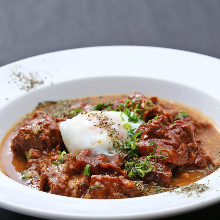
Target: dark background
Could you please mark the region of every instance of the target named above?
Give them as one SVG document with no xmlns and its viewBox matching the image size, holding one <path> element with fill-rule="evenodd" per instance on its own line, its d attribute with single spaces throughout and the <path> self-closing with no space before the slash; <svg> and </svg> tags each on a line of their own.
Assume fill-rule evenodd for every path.
<svg viewBox="0 0 220 220">
<path fill-rule="evenodd" d="M 28 57 L 44 53 L 60 50 L 81 47 L 104 45 L 145 45 L 166 47 L 187 50 L 205 54 L 220 58 L 220 0 L 117 0 L 12 0 L 0 0 L 0 66 L 18 60 Z"/>
<path fill-rule="evenodd" d="M 220 0 L 214 0 L 144 0 L 58 0 L 0 0 L 0 66 L 28 57 L 59 50 L 82 47 L 109 45 L 139 45 L 167 47 L 191 51 L 208 55 L 220 58 Z M 217 214 L 220 208 L 220 204 L 202 210 L 187 214 L 170 218 L 170 219 L 207 217 L 212 218 Z M 0 209 L 0 219 L 36 219 Z"/>
</svg>

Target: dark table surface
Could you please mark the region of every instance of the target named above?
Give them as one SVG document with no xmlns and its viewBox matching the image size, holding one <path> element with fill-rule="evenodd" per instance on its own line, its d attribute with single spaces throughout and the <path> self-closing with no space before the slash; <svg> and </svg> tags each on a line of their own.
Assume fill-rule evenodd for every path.
<svg viewBox="0 0 220 220">
<path fill-rule="evenodd" d="M 0 0 L 0 66 L 25 58 L 36 55 L 54 51 L 81 47 L 107 45 L 140 45 L 165 47 L 186 50 L 204 54 L 220 58 L 220 0 L 186 0 L 182 1 L 170 0 L 110 0 L 106 1 L 100 0 L 22 0 Z M 220 203 L 207 208 L 187 214 L 171 217 L 170 219 L 198 217 L 207 217 L 211 218 L 220 210 Z M 0 209 L 0 219 L 38 219 Z"/>
</svg>

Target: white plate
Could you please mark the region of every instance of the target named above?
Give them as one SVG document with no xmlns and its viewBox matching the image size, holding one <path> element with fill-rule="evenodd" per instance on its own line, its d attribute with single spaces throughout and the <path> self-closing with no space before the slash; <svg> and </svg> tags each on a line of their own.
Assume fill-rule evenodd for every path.
<svg viewBox="0 0 220 220">
<path fill-rule="evenodd" d="M 34 108 L 39 101 L 50 100 L 55 100 L 89 95 L 113 93 L 129 93 L 133 88 L 150 95 L 155 95 L 180 102 L 200 109 L 206 114 L 211 116 L 220 128 L 220 90 L 219 83 L 220 61 L 214 58 L 192 53 L 170 49 L 147 47 L 113 46 L 115 47 L 101 47 L 70 50 L 43 55 L 20 61 L 0 68 L 0 139 L 2 139 L 5 133 L 14 123 L 20 117 Z M 142 217 L 149 218 L 163 217 L 203 207 L 220 201 L 220 170 L 217 171 L 198 182 L 206 184 L 210 188 L 198 197 L 195 193 L 190 198 L 185 194 L 180 194 L 167 192 L 146 197 L 116 200 L 90 200 L 58 196 L 49 194 L 28 188 L 10 179 L 0 172 L 0 207 L 21 213 L 40 217 L 61 219 L 86 218 L 96 219 L 101 218 L 122 218 L 126 219 Z M 24 82 L 17 82 L 15 75 L 18 71 L 27 74 L 32 73 L 37 74 L 40 79 L 44 78 L 45 83 L 27 92 L 20 89 Z"/>
</svg>

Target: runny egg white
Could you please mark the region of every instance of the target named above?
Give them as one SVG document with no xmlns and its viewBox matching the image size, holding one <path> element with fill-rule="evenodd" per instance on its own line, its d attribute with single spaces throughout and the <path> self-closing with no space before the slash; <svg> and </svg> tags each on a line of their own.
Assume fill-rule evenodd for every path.
<svg viewBox="0 0 220 220">
<path fill-rule="evenodd" d="M 86 113 L 81 113 L 74 117 L 65 121 L 61 122 L 59 125 L 61 133 L 64 143 L 66 147 L 69 152 L 77 154 L 81 151 L 85 149 L 91 149 L 96 151 L 100 153 L 109 153 L 114 152 L 114 142 L 120 143 L 129 137 L 127 133 L 129 129 L 136 129 L 144 122 L 140 120 L 136 123 L 128 122 L 128 116 L 122 112 L 110 111 L 91 111 Z"/>
</svg>

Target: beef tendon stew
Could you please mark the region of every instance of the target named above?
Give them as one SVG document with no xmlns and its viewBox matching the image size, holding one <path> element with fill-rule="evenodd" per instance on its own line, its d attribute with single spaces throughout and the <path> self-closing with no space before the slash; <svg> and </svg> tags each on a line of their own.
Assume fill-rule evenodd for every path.
<svg viewBox="0 0 220 220">
<path fill-rule="evenodd" d="M 16 181 L 33 188 L 50 193 L 64 196 L 93 199 L 114 199 L 144 196 L 166 191 L 174 188 L 192 183 L 212 173 L 219 165 L 220 135 L 218 130 L 212 122 L 200 112 L 180 104 L 155 97 L 150 97 L 134 91 L 129 95 L 113 95 L 81 98 L 61 101 L 40 103 L 33 112 L 29 114 L 12 129 L 8 133 L 2 142 L 1 153 L 1 167 L 5 174 Z"/>
</svg>

